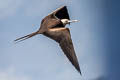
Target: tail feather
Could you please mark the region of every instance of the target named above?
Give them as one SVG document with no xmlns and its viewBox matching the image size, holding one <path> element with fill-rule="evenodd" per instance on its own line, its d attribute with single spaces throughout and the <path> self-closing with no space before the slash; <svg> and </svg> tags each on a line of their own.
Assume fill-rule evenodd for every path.
<svg viewBox="0 0 120 80">
<path fill-rule="evenodd" d="M 19 38 L 13 41 L 17 42 L 20 42 L 27 39 L 32 37 L 38 34 L 38 30 L 37 32 L 34 32 L 30 34 Z"/>
</svg>

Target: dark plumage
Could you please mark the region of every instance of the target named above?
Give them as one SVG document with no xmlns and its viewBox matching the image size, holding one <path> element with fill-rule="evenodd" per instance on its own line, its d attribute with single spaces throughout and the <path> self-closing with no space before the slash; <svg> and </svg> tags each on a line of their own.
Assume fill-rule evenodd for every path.
<svg viewBox="0 0 120 80">
<path fill-rule="evenodd" d="M 66 23 L 67 24 L 70 24 L 72 22 L 76 22 L 76 20 L 72 20 L 72 21 L 70 20 L 68 12 L 66 6 L 62 6 L 62 7 L 56 10 L 47 16 L 42 20 L 41 25 L 38 31 L 37 31 L 33 33 L 17 39 L 14 41 L 21 41 L 29 38 L 38 34 L 42 34 L 54 40 L 58 43 L 59 43 L 60 46 L 64 53 L 67 57 L 69 60 L 80 73 L 81 74 L 80 68 L 79 65 L 75 52 L 72 41 L 69 29 L 67 28 L 65 28 Z"/>
</svg>

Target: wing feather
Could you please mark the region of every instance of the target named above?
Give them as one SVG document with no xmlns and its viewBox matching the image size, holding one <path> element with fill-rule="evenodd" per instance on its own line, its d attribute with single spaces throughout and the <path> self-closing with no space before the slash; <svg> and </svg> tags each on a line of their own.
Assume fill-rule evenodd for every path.
<svg viewBox="0 0 120 80">
<path fill-rule="evenodd" d="M 60 46 L 64 53 L 67 57 L 69 60 L 77 70 L 79 73 L 80 71 L 80 75 L 81 73 L 78 61 L 77 56 L 76 56 L 72 41 L 69 29 L 67 28 L 53 28 L 51 29 L 46 33 L 44 35 L 54 40 L 59 43 Z"/>
<path fill-rule="evenodd" d="M 72 41 L 69 30 L 68 31 L 64 31 L 63 35 L 64 33 L 64 35 L 61 41 L 60 40 L 60 44 L 59 44 L 64 53 L 67 57 L 69 60 L 74 66 L 77 70 L 79 73 L 80 71 L 80 75 L 81 73 L 78 61 L 77 57 L 75 53 L 75 52 Z"/>
</svg>

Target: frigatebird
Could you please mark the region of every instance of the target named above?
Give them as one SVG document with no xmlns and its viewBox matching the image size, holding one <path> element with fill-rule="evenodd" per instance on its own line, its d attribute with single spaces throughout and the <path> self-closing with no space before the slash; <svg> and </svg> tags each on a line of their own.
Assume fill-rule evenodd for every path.
<svg viewBox="0 0 120 80">
<path fill-rule="evenodd" d="M 17 42 L 15 41 L 19 41 L 18 42 L 32 37 L 38 34 L 42 34 L 54 40 L 58 43 L 59 43 L 60 46 L 64 53 L 67 57 L 69 60 L 81 75 L 81 72 L 78 61 L 77 57 L 75 53 L 74 47 L 72 41 L 69 28 L 64 27 L 67 25 L 65 24 L 69 24 L 73 22 L 77 22 L 79 20 L 70 20 L 70 19 L 67 8 L 66 6 L 62 6 L 51 13 L 42 20 L 40 27 L 37 31 L 23 37 L 19 38 L 13 41 Z"/>
</svg>

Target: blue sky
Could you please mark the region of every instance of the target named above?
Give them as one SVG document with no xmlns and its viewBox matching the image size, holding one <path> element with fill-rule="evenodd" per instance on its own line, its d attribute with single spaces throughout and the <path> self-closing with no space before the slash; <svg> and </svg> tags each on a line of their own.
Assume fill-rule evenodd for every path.
<svg viewBox="0 0 120 80">
<path fill-rule="evenodd" d="M 108 27 L 106 27 L 109 20 L 106 20 L 109 15 L 106 18 L 106 13 L 108 13 L 104 10 L 109 10 L 109 4 L 107 8 L 104 1 L 105 0 L 50 0 L 9 0 L 1 0 L 0 5 L 0 59 L 0 80 L 93 80 L 97 80 L 97 78 L 105 77 L 108 73 L 107 73 L 109 62 L 108 55 L 108 33 L 106 32 Z M 51 12 L 63 5 L 67 5 L 67 6 L 70 16 L 71 19 L 75 19 L 80 20 L 80 22 L 71 24 L 66 26 L 70 28 L 70 29 L 73 42 L 75 48 L 76 54 L 78 58 L 82 73 L 82 77 L 79 74 L 71 64 L 63 53 L 58 44 L 54 41 L 42 35 L 38 35 L 30 39 L 29 39 L 17 44 L 14 44 L 13 40 L 17 38 L 33 32 L 39 29 L 40 24 L 41 20 Z M 113 2 L 109 3 L 110 4 Z"/>
</svg>

